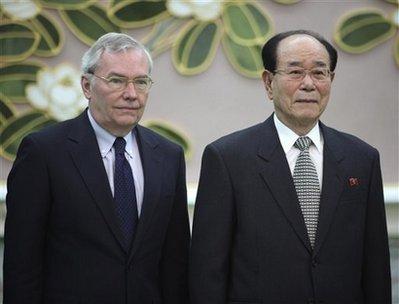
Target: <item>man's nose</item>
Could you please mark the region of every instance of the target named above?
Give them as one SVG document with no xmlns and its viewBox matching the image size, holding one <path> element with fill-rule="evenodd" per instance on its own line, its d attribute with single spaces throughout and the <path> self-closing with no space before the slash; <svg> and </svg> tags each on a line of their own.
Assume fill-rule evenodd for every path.
<svg viewBox="0 0 399 304">
<path fill-rule="evenodd" d="M 309 91 L 310 90 L 314 90 L 315 88 L 315 83 L 309 72 L 306 72 L 306 73 L 304 77 L 301 82 L 301 89 Z"/>
<path fill-rule="evenodd" d="M 130 80 L 127 84 L 125 90 L 124 88 L 123 97 L 126 99 L 135 100 L 137 97 L 137 92 L 133 82 L 131 81 Z"/>
</svg>

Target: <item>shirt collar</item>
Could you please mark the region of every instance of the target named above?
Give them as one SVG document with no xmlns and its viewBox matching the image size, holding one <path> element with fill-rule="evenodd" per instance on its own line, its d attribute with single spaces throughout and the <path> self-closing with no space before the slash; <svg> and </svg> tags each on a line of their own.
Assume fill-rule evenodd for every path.
<svg viewBox="0 0 399 304">
<path fill-rule="evenodd" d="M 102 157 L 104 158 L 111 150 L 115 141 L 116 137 L 100 126 L 95 120 L 91 113 L 89 107 L 88 114 L 89 120 L 94 130 L 96 136 L 100 151 Z M 129 132 L 124 138 L 126 142 L 126 146 L 125 151 L 131 156 L 133 156 L 133 142 L 135 139 L 135 132 Z"/>
<path fill-rule="evenodd" d="M 282 146 L 285 153 L 286 153 L 292 148 L 296 141 L 300 136 L 298 135 L 280 121 L 275 113 L 274 113 L 273 117 L 275 126 Z M 315 126 L 311 129 L 309 133 L 305 135 L 309 137 L 312 141 L 319 152 L 323 152 L 323 140 L 321 132 L 318 121 Z"/>
</svg>

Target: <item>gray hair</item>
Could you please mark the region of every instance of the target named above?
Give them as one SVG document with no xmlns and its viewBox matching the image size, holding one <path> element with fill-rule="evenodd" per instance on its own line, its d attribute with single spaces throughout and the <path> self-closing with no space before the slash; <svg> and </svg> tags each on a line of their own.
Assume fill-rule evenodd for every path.
<svg viewBox="0 0 399 304">
<path fill-rule="evenodd" d="M 81 67 L 83 73 L 85 74 L 94 72 L 98 66 L 101 55 L 106 51 L 111 53 L 115 53 L 132 49 L 142 51 L 146 55 L 148 62 L 149 71 L 147 72 L 151 75 L 153 64 L 153 62 L 150 54 L 146 47 L 136 40 L 130 36 L 122 33 L 113 33 L 108 33 L 100 37 L 85 53 L 82 58 L 82 62 Z"/>
</svg>

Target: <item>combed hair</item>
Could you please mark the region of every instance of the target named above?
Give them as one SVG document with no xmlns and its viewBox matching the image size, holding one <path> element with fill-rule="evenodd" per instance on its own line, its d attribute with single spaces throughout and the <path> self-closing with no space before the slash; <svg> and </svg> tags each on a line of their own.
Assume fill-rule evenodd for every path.
<svg viewBox="0 0 399 304">
<path fill-rule="evenodd" d="M 100 56 L 106 51 L 110 53 L 115 53 L 132 49 L 142 51 L 146 56 L 148 60 L 149 74 L 150 76 L 152 71 L 153 63 L 151 56 L 148 50 L 139 42 L 130 36 L 122 33 L 116 33 L 112 32 L 104 35 L 99 38 L 83 55 L 82 60 L 81 69 L 84 74 L 89 73 L 94 73 L 99 64 Z"/>
<path fill-rule="evenodd" d="M 307 35 L 312 37 L 318 40 L 326 49 L 329 55 L 330 63 L 330 70 L 334 71 L 336 67 L 338 56 L 336 49 L 327 41 L 324 37 L 317 33 L 309 30 L 293 30 L 277 34 L 267 41 L 263 47 L 262 52 L 262 56 L 263 64 L 265 69 L 272 72 L 276 69 L 277 63 L 277 51 L 279 43 L 284 39 L 291 36 L 296 35 Z"/>
</svg>

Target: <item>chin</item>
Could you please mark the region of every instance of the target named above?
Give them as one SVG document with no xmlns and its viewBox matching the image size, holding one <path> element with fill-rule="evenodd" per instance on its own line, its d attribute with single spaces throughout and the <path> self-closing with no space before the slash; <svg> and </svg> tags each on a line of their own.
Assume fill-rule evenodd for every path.
<svg viewBox="0 0 399 304">
<path fill-rule="evenodd" d="M 319 111 L 317 111 L 314 109 L 303 109 L 299 111 L 296 111 L 296 113 L 293 113 L 293 118 L 298 121 L 301 122 L 308 122 L 306 123 L 312 122 L 318 119 L 320 115 Z"/>
</svg>

